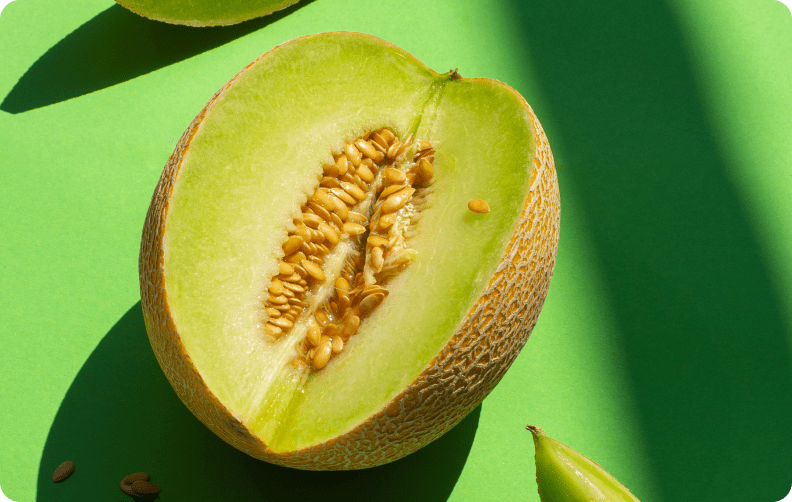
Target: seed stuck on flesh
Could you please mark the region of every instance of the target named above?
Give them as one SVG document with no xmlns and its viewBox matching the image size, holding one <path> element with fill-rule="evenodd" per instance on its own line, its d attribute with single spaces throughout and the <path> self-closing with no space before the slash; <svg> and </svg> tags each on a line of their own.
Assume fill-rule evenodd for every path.
<svg viewBox="0 0 792 502">
<path fill-rule="evenodd" d="M 342 353 L 350 338 L 358 332 L 361 322 L 381 304 L 389 292 L 381 285 L 407 266 L 416 254 L 406 246 L 405 235 L 411 221 L 424 205 L 433 177 L 434 147 L 427 141 L 414 141 L 411 134 L 402 142 L 391 129 L 384 128 L 363 135 L 345 145 L 341 153 L 333 156 L 333 163 L 323 166 L 318 188 L 308 198 L 282 246 L 283 258 L 267 289 L 265 333 L 274 341 L 289 334 L 297 323 L 308 325 L 303 339 L 296 344 L 298 354 L 292 364 L 295 368 L 317 371 L 325 367 L 335 355 Z M 325 259 L 344 241 L 353 245 L 340 272 L 325 269 Z M 315 298 L 329 278 L 334 286 L 326 298 Z M 305 306 L 318 304 L 311 312 Z"/>
<path fill-rule="evenodd" d="M 468 208 L 472 211 L 478 213 L 488 213 L 490 209 L 489 204 L 485 201 L 481 199 L 476 198 L 469 201 L 468 204 Z"/>
</svg>

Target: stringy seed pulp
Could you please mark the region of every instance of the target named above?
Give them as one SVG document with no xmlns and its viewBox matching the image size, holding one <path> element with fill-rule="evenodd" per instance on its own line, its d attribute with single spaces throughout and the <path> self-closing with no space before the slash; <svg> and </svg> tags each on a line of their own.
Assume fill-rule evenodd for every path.
<svg viewBox="0 0 792 502">
<path fill-rule="evenodd" d="M 295 227 L 282 245 L 284 256 L 269 286 L 265 309 L 267 316 L 265 330 L 273 342 L 287 334 L 298 319 L 306 319 L 308 327 L 305 338 L 297 346 L 297 355 L 293 362 L 296 367 L 313 371 L 324 369 L 333 356 L 340 354 L 349 338 L 356 334 L 361 324 L 382 302 L 389 292 L 382 284 L 407 267 L 417 254 L 407 246 L 410 224 L 416 222 L 431 190 L 435 149 L 428 141 L 415 141 L 411 135 L 402 141 L 389 129 L 385 128 L 367 133 L 346 145 L 341 153 L 334 156 L 334 163 L 324 166 L 319 186 L 301 209 L 302 215 L 294 220 Z M 323 268 L 326 258 L 342 242 L 351 244 L 340 274 L 334 281 L 332 294 L 314 308 L 311 301 L 328 279 Z"/>
</svg>

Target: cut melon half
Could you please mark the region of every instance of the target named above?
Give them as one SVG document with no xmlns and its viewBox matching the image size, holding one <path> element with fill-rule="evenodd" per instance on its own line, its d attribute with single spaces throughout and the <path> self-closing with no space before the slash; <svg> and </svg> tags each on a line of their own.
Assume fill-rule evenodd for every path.
<svg viewBox="0 0 792 502">
<path fill-rule="evenodd" d="M 252 19 L 264 16 L 296 4 L 299 0 L 226 0 L 220 1 L 206 0 L 115 0 L 118 4 L 141 16 L 166 23 L 199 27 L 234 25 Z"/>
<path fill-rule="evenodd" d="M 530 107 L 516 91 L 494 80 L 461 78 L 455 71 L 439 75 L 400 48 L 367 34 L 329 33 L 297 39 L 277 47 L 245 68 L 215 95 L 187 129 L 161 175 L 145 224 L 140 256 L 141 296 L 147 330 L 158 361 L 180 398 L 201 421 L 231 445 L 261 460 L 303 469 L 355 469 L 379 465 L 407 455 L 442 435 L 472 411 L 496 385 L 529 337 L 546 296 L 555 260 L 559 227 L 559 193 L 548 141 Z M 366 195 L 335 212 L 363 214 L 362 230 L 343 230 L 352 219 L 322 216 L 338 237 L 301 248 L 309 255 L 295 259 L 294 235 L 322 229 L 314 222 L 324 195 L 344 195 L 336 189 L 353 183 Z M 353 334 L 325 329 L 329 321 L 341 325 L 354 312 L 360 317 Z M 301 269 L 291 280 L 305 291 L 290 303 L 282 286 L 295 271 Z M 392 239 L 397 226 L 401 242 L 382 246 L 384 254 L 372 256 L 375 238 Z M 383 196 L 400 191 L 411 194 L 395 212 Z M 485 200 L 491 210 L 482 215 L 467 208 L 471 199 Z M 368 287 L 385 289 L 373 306 L 363 302 Z M 338 279 L 349 282 L 351 302 L 342 301 Z M 398 224 L 384 229 L 379 222 L 389 213 Z M 335 341 L 329 361 L 317 355 Z M 318 329 L 324 337 L 319 347 L 309 342 Z M 303 258 L 322 270 L 312 277 Z M 404 187 L 389 188 L 392 174 Z M 350 166 L 342 177 L 334 165 Z M 376 147 L 382 155 L 369 154 L 367 145 Z M 288 323 L 274 320 L 290 313 Z M 385 146 L 375 143 L 391 135 Z"/>
</svg>

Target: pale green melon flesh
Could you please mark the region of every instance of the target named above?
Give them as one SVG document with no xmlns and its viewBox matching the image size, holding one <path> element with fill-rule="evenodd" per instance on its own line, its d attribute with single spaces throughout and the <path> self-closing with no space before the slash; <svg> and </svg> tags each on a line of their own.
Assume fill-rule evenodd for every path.
<svg viewBox="0 0 792 502">
<path fill-rule="evenodd" d="M 122 6 L 140 15 L 157 20 L 171 23 L 198 26 L 213 26 L 234 24 L 268 14 L 284 8 L 297 2 L 299 0 L 226 0 L 219 2 L 211 0 L 115 0 Z"/>
<path fill-rule="evenodd" d="M 494 271 L 516 224 L 527 191 L 533 158 L 531 125 L 526 108 L 517 94 L 492 81 L 451 80 L 430 70 L 396 47 L 366 36 L 330 34 L 295 41 L 275 50 L 241 76 L 208 113 L 190 145 L 175 184 L 166 221 L 164 267 L 169 306 L 182 342 L 207 385 L 223 404 L 276 451 L 299 449 L 347 431 L 381 408 L 420 373 L 453 334 Z M 322 370 L 304 379 L 290 365 L 296 335 L 272 344 L 263 333 L 265 291 L 276 270 L 290 222 L 318 183 L 322 163 L 329 163 L 345 142 L 372 128 L 388 126 L 403 136 L 417 125 L 417 137 L 431 141 L 436 149 L 434 192 L 408 245 L 419 254 L 406 270 L 385 285 L 391 293 L 348 343 L 345 350 Z M 471 214 L 466 205 L 471 198 L 487 199 L 492 209 L 487 215 Z"/>
<path fill-rule="evenodd" d="M 563 443 L 545 436 L 543 431 L 532 431 L 534 435 L 537 481 L 542 502 L 558 501 L 573 502 L 640 502 L 630 491 L 615 478 L 596 463 Z"/>
</svg>

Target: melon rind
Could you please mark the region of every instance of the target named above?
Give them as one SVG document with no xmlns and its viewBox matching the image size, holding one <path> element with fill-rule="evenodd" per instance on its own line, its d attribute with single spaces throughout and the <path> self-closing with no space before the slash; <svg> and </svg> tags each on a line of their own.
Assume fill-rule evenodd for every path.
<svg viewBox="0 0 792 502">
<path fill-rule="evenodd" d="M 183 159 L 197 130 L 207 113 L 234 82 L 269 52 L 249 65 L 218 91 L 187 129 L 165 167 L 155 190 L 144 227 L 139 262 L 142 305 L 146 327 L 155 355 L 177 394 L 194 415 L 226 442 L 252 456 L 275 464 L 309 470 L 362 469 L 393 461 L 419 449 L 451 429 L 479 404 L 501 379 L 525 343 L 536 322 L 548 290 L 555 262 L 560 224 L 560 203 L 556 172 L 548 140 L 532 109 L 518 93 L 504 84 L 489 79 L 462 79 L 486 85 L 497 86 L 514 95 L 525 108 L 533 124 L 535 149 L 529 189 L 513 233 L 495 271 L 481 295 L 446 345 L 413 381 L 379 411 L 348 432 L 305 449 L 275 453 L 243 424 L 209 389 L 185 349 L 173 320 L 165 284 L 163 240 L 170 196 Z M 318 37 L 342 36 L 355 37 L 387 47 L 396 47 L 368 34 L 346 33 L 314 35 Z"/>
<path fill-rule="evenodd" d="M 166 3 L 161 0 L 115 0 L 119 5 L 143 17 L 165 23 L 198 27 L 225 26 L 237 24 L 248 20 L 268 15 L 296 4 L 300 0 L 227 0 L 223 2 L 215 2 L 211 0 L 171 1 Z M 222 14 L 217 13 L 218 5 L 222 5 Z"/>
</svg>

